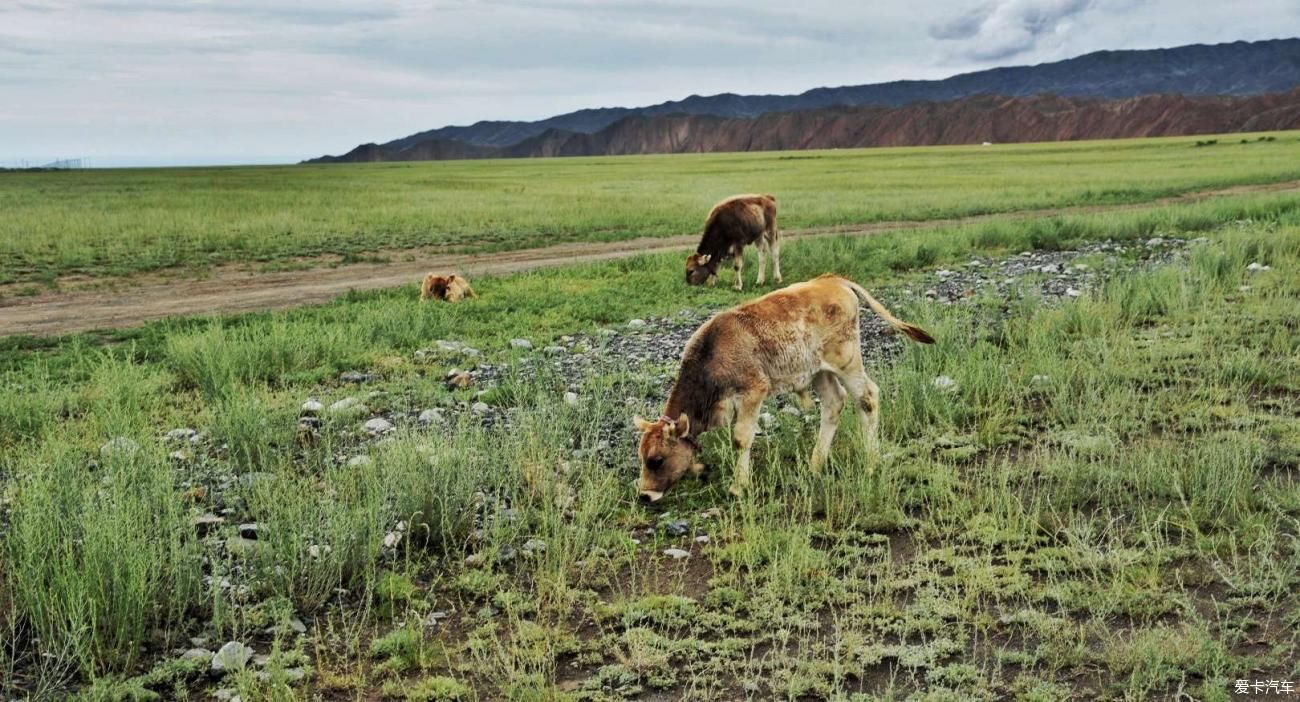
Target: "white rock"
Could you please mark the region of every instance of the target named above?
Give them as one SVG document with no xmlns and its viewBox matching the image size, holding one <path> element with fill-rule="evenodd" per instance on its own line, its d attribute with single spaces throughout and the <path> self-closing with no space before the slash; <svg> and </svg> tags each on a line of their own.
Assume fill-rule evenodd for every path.
<svg viewBox="0 0 1300 702">
<path fill-rule="evenodd" d="M 391 422 L 381 417 L 369 419 L 364 425 L 364 429 L 371 434 L 381 434 L 392 430 L 394 426 Z"/>
<path fill-rule="evenodd" d="M 941 390 L 950 391 L 955 391 L 957 388 L 957 382 L 949 376 L 943 375 L 934 378 L 932 382 L 933 386 Z"/>
<path fill-rule="evenodd" d="M 760 414 L 759 419 L 761 426 L 766 429 L 772 427 L 776 422 L 776 418 L 770 412 L 764 412 Z"/>
<path fill-rule="evenodd" d="M 690 552 L 679 548 L 668 548 L 663 551 L 664 555 L 676 560 L 684 559 L 690 557 Z"/>
<path fill-rule="evenodd" d="M 1145 243 L 1146 246 L 1151 247 L 1158 246 L 1162 244 L 1164 240 L 1160 237 L 1155 237 L 1148 239 Z"/>
<path fill-rule="evenodd" d="M 521 546 L 522 550 L 527 553 L 538 553 L 546 551 L 546 543 L 538 539 L 530 539 Z"/>
<path fill-rule="evenodd" d="M 937 271 L 936 275 L 942 278 L 946 278 L 955 274 L 951 271 L 946 269 L 942 269 Z"/>
<path fill-rule="evenodd" d="M 1242 285 L 1237 289 L 1241 292 L 1247 292 L 1251 290 L 1253 286 L 1247 285 Z"/>
<path fill-rule="evenodd" d="M 369 465 L 373 462 L 369 455 L 357 455 L 348 459 L 346 463 L 347 467 L 364 467 Z"/>
<path fill-rule="evenodd" d="M 100 448 L 100 454 L 105 457 L 114 456 L 124 456 L 132 454 L 139 450 L 139 446 L 137 442 L 125 436 L 118 436 L 103 444 Z"/>
<path fill-rule="evenodd" d="M 480 415 L 488 413 L 490 410 L 490 406 L 485 403 L 480 401 L 481 402 L 476 402 L 471 406 L 471 410 L 475 413 Z"/>
<path fill-rule="evenodd" d="M 384 547 L 391 549 L 396 547 L 401 542 L 401 534 L 396 532 L 390 532 L 384 536 L 383 543 Z"/>
<path fill-rule="evenodd" d="M 309 414 L 314 414 L 320 412 L 325 406 L 315 398 L 310 398 L 304 402 L 301 408 L 301 412 Z"/>
<path fill-rule="evenodd" d="M 645 320 L 641 319 L 633 319 L 628 322 L 627 326 L 636 328 L 637 327 L 644 327 L 648 324 Z"/>
<path fill-rule="evenodd" d="M 1271 270 L 1271 266 L 1261 264 L 1258 262 L 1251 262 L 1247 267 L 1247 271 L 1254 273 Z"/>
<path fill-rule="evenodd" d="M 802 414 L 801 410 L 793 405 L 785 405 L 781 407 L 780 412 L 790 415 L 795 416 L 801 416 Z"/>
<path fill-rule="evenodd" d="M 1078 297 L 1083 293 L 1079 290 L 1072 287 L 1067 287 L 1065 294 L 1070 297 Z"/>
<path fill-rule="evenodd" d="M 1031 377 L 1031 382 L 1036 383 L 1045 383 L 1050 381 L 1050 377 L 1046 375 L 1037 374 Z"/>
<path fill-rule="evenodd" d="M 191 428 L 177 428 L 167 432 L 167 439 L 174 441 L 187 441 L 193 438 L 198 432 Z"/>
<path fill-rule="evenodd" d="M 571 406 L 577 406 L 579 403 L 579 398 L 577 394 L 571 391 L 569 392 L 565 392 L 563 398 L 565 403 Z"/>
<path fill-rule="evenodd" d="M 533 344 L 529 340 L 520 338 L 511 339 L 509 343 L 512 348 L 518 349 L 529 350 L 533 348 Z"/>
<path fill-rule="evenodd" d="M 695 538 L 695 542 L 704 545 L 710 543 L 710 537 L 707 535 L 700 535 Z"/>
<path fill-rule="evenodd" d="M 332 413 L 338 413 L 356 409 L 360 409 L 360 401 L 354 397 L 346 397 L 329 405 L 328 411 Z"/>
<path fill-rule="evenodd" d="M 221 673 L 242 670 L 253 656 L 255 652 L 250 648 L 237 641 L 230 641 L 221 647 L 212 657 L 211 668 L 214 672 Z"/>
</svg>

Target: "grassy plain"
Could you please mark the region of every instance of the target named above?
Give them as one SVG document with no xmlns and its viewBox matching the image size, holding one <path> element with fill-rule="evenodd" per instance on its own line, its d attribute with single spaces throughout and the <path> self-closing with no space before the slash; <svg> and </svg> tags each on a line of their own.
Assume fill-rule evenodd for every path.
<svg viewBox="0 0 1300 702">
<path fill-rule="evenodd" d="M 0 677 L 8 695 L 62 700 L 207 699 L 214 689 L 235 689 L 244 700 L 997 699 L 1227 699 L 1236 678 L 1300 679 L 1300 241 L 1300 204 L 1294 196 L 1259 195 L 1132 213 L 1004 222 L 799 243 L 784 256 L 789 282 L 833 270 L 858 280 L 940 341 L 935 347 L 910 346 L 869 370 L 882 387 L 883 454 L 860 455 L 850 412 L 826 476 L 805 469 L 813 427 L 781 412 L 755 451 L 756 493 L 739 500 L 726 494 L 731 455 L 724 435 L 705 442 L 711 477 L 679 486 L 655 512 L 634 505 L 631 414 L 658 412 L 671 362 L 571 377 L 523 365 L 562 335 L 588 334 L 599 357 L 599 328 L 732 304 L 753 294 L 681 286 L 678 256 L 657 256 L 475 281 L 480 299 L 459 306 L 415 304 L 415 288 L 351 295 L 328 305 L 277 313 L 161 322 L 110 337 L 0 341 Z M 1121 265 L 1154 236 L 1206 237 L 1167 264 L 1121 271 L 1075 301 L 1040 298 L 1030 276 L 1012 294 L 940 306 L 921 294 L 941 267 L 1110 239 L 1125 245 Z M 219 679 L 208 674 L 209 660 L 184 658 L 194 636 L 209 650 L 236 639 L 270 658 Z M 319 440 L 299 441 L 299 406 L 311 395 L 328 404 L 353 395 L 368 408 L 323 416 Z M 384 441 L 367 438 L 362 421 L 443 406 L 449 425 L 402 422 Z M 505 371 L 486 395 L 444 387 L 448 369 L 490 365 Z M 485 425 L 453 407 L 478 400 L 510 414 L 510 425 Z M 482 349 L 480 358 L 420 354 L 440 338 Z M 207 437 L 196 444 L 166 438 L 172 427 L 195 427 Z M 200 534 L 192 520 L 212 510 L 227 520 Z M 339 380 L 345 370 L 375 374 L 361 387 Z M 256 540 L 238 539 L 239 523 L 257 523 Z M 511 349 L 513 337 L 528 337 L 538 351 Z M 683 561 L 661 555 L 669 546 L 691 551 Z"/>
<path fill-rule="evenodd" d="M 466 251 L 527 248 L 565 241 L 603 241 L 698 231 L 702 214 L 716 199 L 738 192 L 772 192 L 780 195 L 783 227 L 797 227 L 903 219 L 926 219 L 1054 206 L 1140 202 L 1196 189 L 1300 179 L 1300 136 L 1282 132 L 1271 142 L 1258 141 L 1260 135 L 1231 135 L 1208 147 L 1197 147 L 1193 138 L 1074 143 L 566 159 L 230 168 L 158 169 L 0 174 L 0 284 L 52 283 L 64 276 L 120 276 L 163 269 L 194 270 L 217 264 L 258 262 L 265 267 L 303 266 L 322 256 L 334 261 L 368 260 L 397 248 L 444 247 Z"/>
</svg>

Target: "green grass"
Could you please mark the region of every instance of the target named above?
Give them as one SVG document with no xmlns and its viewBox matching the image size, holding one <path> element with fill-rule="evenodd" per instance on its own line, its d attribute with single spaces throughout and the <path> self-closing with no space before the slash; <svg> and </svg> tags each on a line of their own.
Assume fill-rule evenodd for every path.
<svg viewBox="0 0 1300 702">
<path fill-rule="evenodd" d="M 654 512 L 635 505 L 632 413 L 657 412 L 670 365 L 577 378 L 517 370 L 483 401 L 515 408 L 509 428 L 459 420 L 448 427 L 403 427 L 387 442 L 362 445 L 358 427 L 370 413 L 324 417 L 319 442 L 297 440 L 297 410 L 305 398 L 361 397 L 373 412 L 437 406 L 475 396 L 443 387 L 443 374 L 464 359 L 416 360 L 435 339 L 461 340 L 484 351 L 484 362 L 513 367 L 523 355 L 507 342 L 523 335 L 540 348 L 553 339 L 653 316 L 732 304 L 755 293 L 682 287 L 675 254 L 476 280 L 479 299 L 460 305 L 418 305 L 413 288 L 350 295 L 327 305 L 277 313 L 161 322 L 104 337 L 5 340 L 0 346 L 0 693 L 42 699 L 202 699 L 223 686 L 247 699 L 572 700 L 663 699 L 1153 699 L 1227 699 L 1236 678 L 1300 678 L 1300 277 L 1300 207 L 1294 197 L 1260 195 L 1132 213 L 1010 222 L 798 243 L 785 257 L 790 281 L 834 270 L 861 282 L 938 339 L 936 346 L 907 346 L 891 366 L 871 370 L 882 391 L 882 454 L 862 455 L 849 412 L 825 476 L 806 469 L 814 428 L 784 413 L 755 449 L 755 492 L 741 500 L 727 495 L 732 454 L 724 435 L 704 442 L 711 475 L 677 486 Z M 1032 249 L 1062 249 L 1109 237 L 1129 244 L 1169 235 L 1208 238 L 1172 264 L 1120 274 L 1075 302 L 979 297 L 964 305 L 937 305 L 920 294 L 935 268 Z M 200 635 L 213 649 L 234 638 L 271 657 L 264 666 L 216 680 L 177 654 Z M 588 450 L 610 423 L 628 428 L 614 440 L 612 468 Z M 210 438 L 198 451 L 162 437 L 172 426 L 195 426 Z M 205 540 L 189 520 L 224 505 L 234 511 Z M 232 541 L 238 521 L 259 523 L 257 546 Z M 346 369 L 379 374 L 360 389 L 335 380 Z M 136 450 L 102 450 L 114 437 L 129 437 Z M 666 547 L 690 548 L 685 562 L 660 555 Z M 579 406 L 560 400 L 570 384 L 578 385 Z M 933 386 L 939 374 L 957 381 L 952 393 Z M 371 458 L 364 466 L 337 460 L 360 452 Z M 1251 261 L 1273 269 L 1248 275 Z"/>
<path fill-rule="evenodd" d="M 780 199 L 782 226 L 798 227 L 904 219 L 926 219 L 1044 207 L 1139 202 L 1191 190 L 1300 178 L 1300 138 L 1284 132 L 1276 141 L 1195 148 L 1192 138 L 966 147 L 942 147 L 733 154 L 310 166 L 173 169 L 0 174 L 0 283 L 51 283 L 66 275 L 117 276 L 168 268 L 195 269 L 215 264 L 260 262 L 273 268 L 302 267 L 301 257 L 337 256 L 346 261 L 373 260 L 376 250 L 439 246 L 468 250 L 517 249 L 567 241 L 603 241 L 696 232 L 713 201 L 736 192 L 772 192 Z"/>
</svg>

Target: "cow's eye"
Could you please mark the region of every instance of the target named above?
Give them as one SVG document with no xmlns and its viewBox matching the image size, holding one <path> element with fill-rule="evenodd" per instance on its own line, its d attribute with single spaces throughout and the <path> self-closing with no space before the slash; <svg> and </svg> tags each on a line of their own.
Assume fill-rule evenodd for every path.
<svg viewBox="0 0 1300 702">
<path fill-rule="evenodd" d="M 655 457 L 648 457 L 646 460 L 646 467 L 652 471 L 657 471 L 661 469 L 663 465 L 663 458 L 657 456 Z"/>
</svg>

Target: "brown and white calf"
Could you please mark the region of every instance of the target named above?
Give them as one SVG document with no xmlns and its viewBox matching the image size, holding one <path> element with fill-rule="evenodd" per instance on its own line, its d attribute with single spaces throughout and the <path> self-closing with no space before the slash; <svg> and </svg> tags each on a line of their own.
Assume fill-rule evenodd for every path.
<svg viewBox="0 0 1300 702">
<path fill-rule="evenodd" d="M 422 280 L 420 300 L 436 299 L 451 302 L 457 302 L 463 299 L 477 297 L 467 279 L 457 274 L 443 275 L 430 273 Z"/>
<path fill-rule="evenodd" d="M 776 223 L 776 201 L 772 195 L 745 194 L 727 198 L 714 206 L 707 217 L 702 238 L 696 252 L 688 257 L 686 265 L 686 282 L 691 285 L 716 282 L 719 265 L 728 258 L 734 258 L 735 280 L 735 290 L 742 290 L 743 251 L 745 246 L 757 243 L 758 265 L 757 285 L 763 285 L 765 278 L 765 254 L 770 252 L 773 265 L 773 277 L 776 283 L 781 283 L 779 234 Z"/>
<path fill-rule="evenodd" d="M 695 332 L 684 347 L 680 371 L 660 418 L 652 422 L 636 416 L 633 420 L 642 434 L 638 451 L 642 466 L 639 484 L 640 501 L 655 502 L 687 472 L 698 473 L 703 467 L 696 461 L 698 435 L 734 421 L 731 437 L 739 454 L 731 491 L 738 495 L 750 482 L 750 451 L 762 405 L 769 395 L 785 392 L 797 393 L 807 409 L 811 404 L 809 389 L 815 390 L 822 401 L 820 433 L 811 458 L 812 467 L 819 471 L 827 457 L 847 395 L 855 403 L 866 442 L 875 444 L 879 421 L 878 386 L 865 374 L 859 332 L 859 299 L 894 328 L 917 342 L 933 344 L 933 338 L 919 327 L 898 320 L 862 287 L 842 277 L 828 274 L 807 282 L 795 284 L 717 314 Z"/>
</svg>

